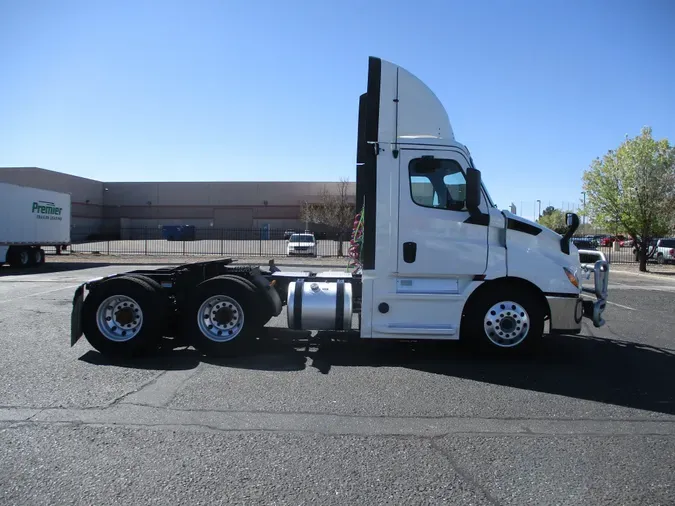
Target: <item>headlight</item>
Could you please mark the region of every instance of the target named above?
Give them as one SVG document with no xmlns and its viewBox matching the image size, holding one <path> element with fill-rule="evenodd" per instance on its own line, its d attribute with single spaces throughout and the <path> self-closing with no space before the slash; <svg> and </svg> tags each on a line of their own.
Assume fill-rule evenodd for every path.
<svg viewBox="0 0 675 506">
<path fill-rule="evenodd" d="M 575 274 L 572 271 L 567 268 L 563 268 L 565 273 L 566 274 L 569 281 L 578 289 L 579 287 L 579 281 Z"/>
</svg>

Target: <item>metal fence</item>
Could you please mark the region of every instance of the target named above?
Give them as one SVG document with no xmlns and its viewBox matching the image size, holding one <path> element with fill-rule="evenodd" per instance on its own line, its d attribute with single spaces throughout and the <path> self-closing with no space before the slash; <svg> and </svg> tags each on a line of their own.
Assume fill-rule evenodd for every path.
<svg viewBox="0 0 675 506">
<path fill-rule="evenodd" d="M 287 255 L 287 242 L 284 230 L 250 229 L 235 229 L 193 228 L 188 231 L 188 237 L 184 239 L 177 233 L 166 232 L 158 228 L 134 228 L 125 229 L 113 234 L 79 232 L 77 236 L 73 235 L 73 244 L 70 249 L 77 253 L 96 253 L 108 255 L 187 256 L 225 256 L 256 257 L 261 256 L 278 257 Z M 317 257 L 338 257 L 347 255 L 349 244 L 347 236 L 339 242 L 337 234 L 317 233 Z M 622 245 L 604 246 L 600 244 L 595 248 L 603 252 L 610 263 L 633 263 L 637 262 L 632 244 L 626 243 Z M 587 235 L 576 239 L 587 239 Z"/>
<path fill-rule="evenodd" d="M 621 236 L 617 237 L 610 234 L 596 232 L 582 235 L 577 233 L 573 239 L 576 243 L 579 249 L 589 249 L 589 242 L 592 250 L 593 249 L 603 252 L 609 263 L 620 264 L 638 263 L 638 262 L 633 244 L 629 237 Z"/>
<path fill-rule="evenodd" d="M 187 232 L 184 236 L 180 233 L 168 234 L 161 229 L 146 228 L 122 229 L 115 234 L 87 233 L 78 233 L 79 237 L 73 237 L 72 252 L 79 253 L 97 253 L 105 255 L 188 256 L 227 256 L 250 257 L 267 256 L 271 257 L 286 256 L 288 243 L 283 230 L 251 229 L 203 229 L 195 228 Z M 349 237 L 339 242 L 337 234 L 317 233 L 316 238 L 316 256 L 321 257 L 338 257 L 347 255 L 349 244 Z"/>
<path fill-rule="evenodd" d="M 616 250 L 611 247 L 597 247 L 596 249 L 604 254 L 610 264 L 618 264 L 637 263 L 634 252 L 632 247 L 622 247 Z"/>
</svg>

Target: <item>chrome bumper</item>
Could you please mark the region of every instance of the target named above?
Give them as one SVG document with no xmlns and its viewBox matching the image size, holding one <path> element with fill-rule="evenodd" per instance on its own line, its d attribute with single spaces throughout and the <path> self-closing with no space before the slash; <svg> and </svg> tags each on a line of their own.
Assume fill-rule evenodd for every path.
<svg viewBox="0 0 675 506">
<path fill-rule="evenodd" d="M 609 265 L 601 252 L 580 250 L 580 255 L 594 254 L 601 258 L 592 265 L 586 263 L 582 263 L 582 270 L 585 274 L 586 279 L 590 279 L 593 274 L 594 284 L 593 289 L 584 287 L 582 292 L 594 295 L 597 300 L 587 299 L 583 301 L 584 316 L 592 320 L 595 327 L 600 327 L 604 325 L 606 321 L 601 317 L 606 307 L 608 295 Z"/>
</svg>

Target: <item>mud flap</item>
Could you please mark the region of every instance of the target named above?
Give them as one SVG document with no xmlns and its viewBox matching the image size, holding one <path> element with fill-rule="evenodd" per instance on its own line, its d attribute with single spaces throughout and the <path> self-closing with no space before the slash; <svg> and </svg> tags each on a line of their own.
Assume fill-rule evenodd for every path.
<svg viewBox="0 0 675 506">
<path fill-rule="evenodd" d="M 73 307 L 71 315 L 71 347 L 74 346 L 83 334 L 82 327 L 82 313 L 84 294 L 84 285 L 80 285 L 76 290 L 73 300 Z"/>
</svg>

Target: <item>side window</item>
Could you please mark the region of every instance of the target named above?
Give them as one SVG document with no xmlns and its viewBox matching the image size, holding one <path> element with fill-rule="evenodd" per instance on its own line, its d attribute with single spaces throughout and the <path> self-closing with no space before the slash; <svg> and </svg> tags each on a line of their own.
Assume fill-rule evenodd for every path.
<svg viewBox="0 0 675 506">
<path fill-rule="evenodd" d="M 409 165 L 409 172 L 411 196 L 413 202 L 420 206 L 460 211 L 466 209 L 465 203 L 466 199 L 466 183 L 465 176 L 459 164 L 453 160 L 429 158 L 419 158 L 411 161 Z"/>
</svg>

